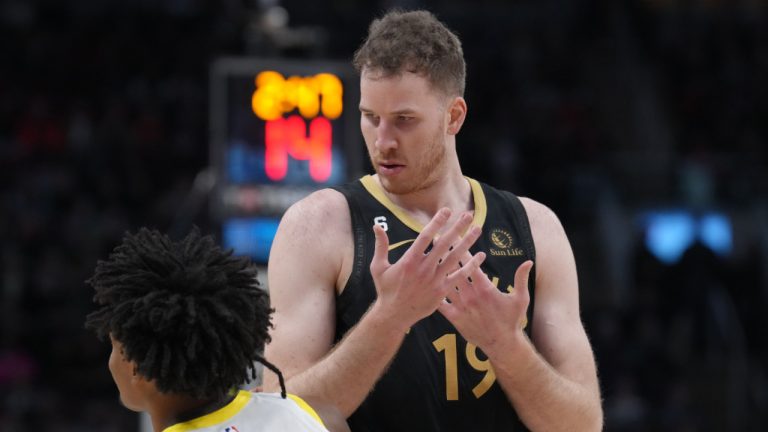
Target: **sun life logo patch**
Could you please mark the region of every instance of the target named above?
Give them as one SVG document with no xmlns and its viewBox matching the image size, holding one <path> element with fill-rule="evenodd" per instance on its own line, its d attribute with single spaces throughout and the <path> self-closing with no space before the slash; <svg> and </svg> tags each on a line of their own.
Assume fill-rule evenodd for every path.
<svg viewBox="0 0 768 432">
<path fill-rule="evenodd" d="M 495 228 L 490 231 L 490 239 L 493 246 L 496 246 L 490 248 L 490 255 L 495 256 L 523 256 L 524 252 L 522 248 L 514 247 L 514 241 L 512 235 L 506 230 L 498 228 Z"/>
</svg>

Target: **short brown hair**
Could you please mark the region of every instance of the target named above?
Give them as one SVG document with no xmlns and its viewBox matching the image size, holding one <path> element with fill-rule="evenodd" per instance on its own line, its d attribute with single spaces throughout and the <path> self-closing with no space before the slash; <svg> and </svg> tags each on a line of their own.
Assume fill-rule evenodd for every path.
<svg viewBox="0 0 768 432">
<path fill-rule="evenodd" d="M 369 28 L 368 37 L 354 54 L 353 65 L 360 74 L 365 68 L 387 76 L 398 75 L 405 71 L 415 73 L 426 77 L 435 89 L 439 90 L 450 96 L 463 96 L 465 88 L 466 70 L 460 39 L 431 13 L 427 11 L 413 11 L 407 12 L 395 10 L 372 22 Z"/>
</svg>

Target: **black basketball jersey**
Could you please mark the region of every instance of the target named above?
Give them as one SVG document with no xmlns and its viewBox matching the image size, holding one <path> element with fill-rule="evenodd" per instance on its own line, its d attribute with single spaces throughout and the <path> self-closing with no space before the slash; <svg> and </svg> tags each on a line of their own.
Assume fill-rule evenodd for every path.
<svg viewBox="0 0 768 432">
<path fill-rule="evenodd" d="M 348 420 L 353 432 L 373 431 L 466 432 L 526 430 L 497 382 L 489 361 L 482 351 L 466 341 L 439 311 L 412 326 L 392 363 L 363 403 Z M 337 299 L 336 334 L 337 341 L 359 321 L 377 296 L 369 267 L 374 252 L 375 240 L 372 225 L 378 224 L 385 228 L 390 242 L 389 260 L 395 263 L 410 246 L 423 227 L 389 199 L 372 176 L 365 177 L 337 189 L 345 195 L 350 209 L 354 240 L 354 265 L 347 285 Z M 474 199 L 474 223 L 484 230 L 470 252 L 486 251 L 487 257 L 481 268 L 501 291 L 513 288 L 515 270 L 526 260 L 535 258 L 534 246 L 526 213 L 519 199 L 515 195 L 469 179 Z M 535 277 L 532 271 L 529 285 L 531 300 L 528 312 L 529 332 L 534 299 L 533 281 Z"/>
</svg>

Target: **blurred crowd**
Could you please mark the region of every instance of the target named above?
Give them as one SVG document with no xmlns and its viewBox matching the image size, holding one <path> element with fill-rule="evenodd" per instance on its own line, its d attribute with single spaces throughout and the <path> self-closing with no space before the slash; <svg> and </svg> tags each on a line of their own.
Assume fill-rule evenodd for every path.
<svg viewBox="0 0 768 432">
<path fill-rule="evenodd" d="M 147 225 L 168 231 L 183 219 L 215 233 L 217 225 L 204 208 L 191 215 L 179 215 L 197 174 L 208 166 L 208 66 L 215 57 L 248 55 L 349 59 L 370 18 L 389 6 L 429 7 L 461 35 L 468 64 L 469 117 L 458 143 L 466 174 L 543 202 L 558 212 L 571 238 L 580 270 L 583 317 L 596 353 L 609 431 L 652 431 L 765 430 L 768 426 L 768 278 L 766 268 L 768 249 L 768 7 L 763 2 L 641 0 L 617 2 L 595 0 L 495 1 L 264 1 L 226 0 L 104 1 L 0 0 L 0 411 L 1 431 L 137 431 L 138 418 L 120 406 L 106 364 L 109 349 L 81 326 L 91 307 L 91 292 L 84 282 L 125 231 Z M 664 264 L 649 252 L 630 223 L 620 278 L 608 278 L 612 240 L 599 235 L 608 208 L 630 221 L 636 209 L 669 204 L 699 209 L 717 208 L 734 215 L 734 255 L 723 257 L 695 243 L 675 265 Z M 300 37 L 283 37 L 292 27 Z"/>
</svg>

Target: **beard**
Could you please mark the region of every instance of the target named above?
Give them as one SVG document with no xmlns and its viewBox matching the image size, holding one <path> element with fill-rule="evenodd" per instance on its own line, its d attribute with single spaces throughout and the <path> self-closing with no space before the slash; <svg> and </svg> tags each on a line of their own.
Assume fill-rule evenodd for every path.
<svg viewBox="0 0 768 432">
<path fill-rule="evenodd" d="M 394 181 L 384 176 L 379 175 L 380 183 L 386 192 L 396 195 L 405 195 L 426 189 L 434 185 L 440 178 L 445 169 L 444 164 L 446 157 L 446 145 L 443 139 L 443 130 L 438 130 L 427 143 L 427 148 L 419 155 L 415 161 L 407 161 L 406 176 Z M 378 172 L 378 160 L 394 159 L 399 160 L 396 149 L 385 154 L 369 156 L 374 167 Z"/>
</svg>

